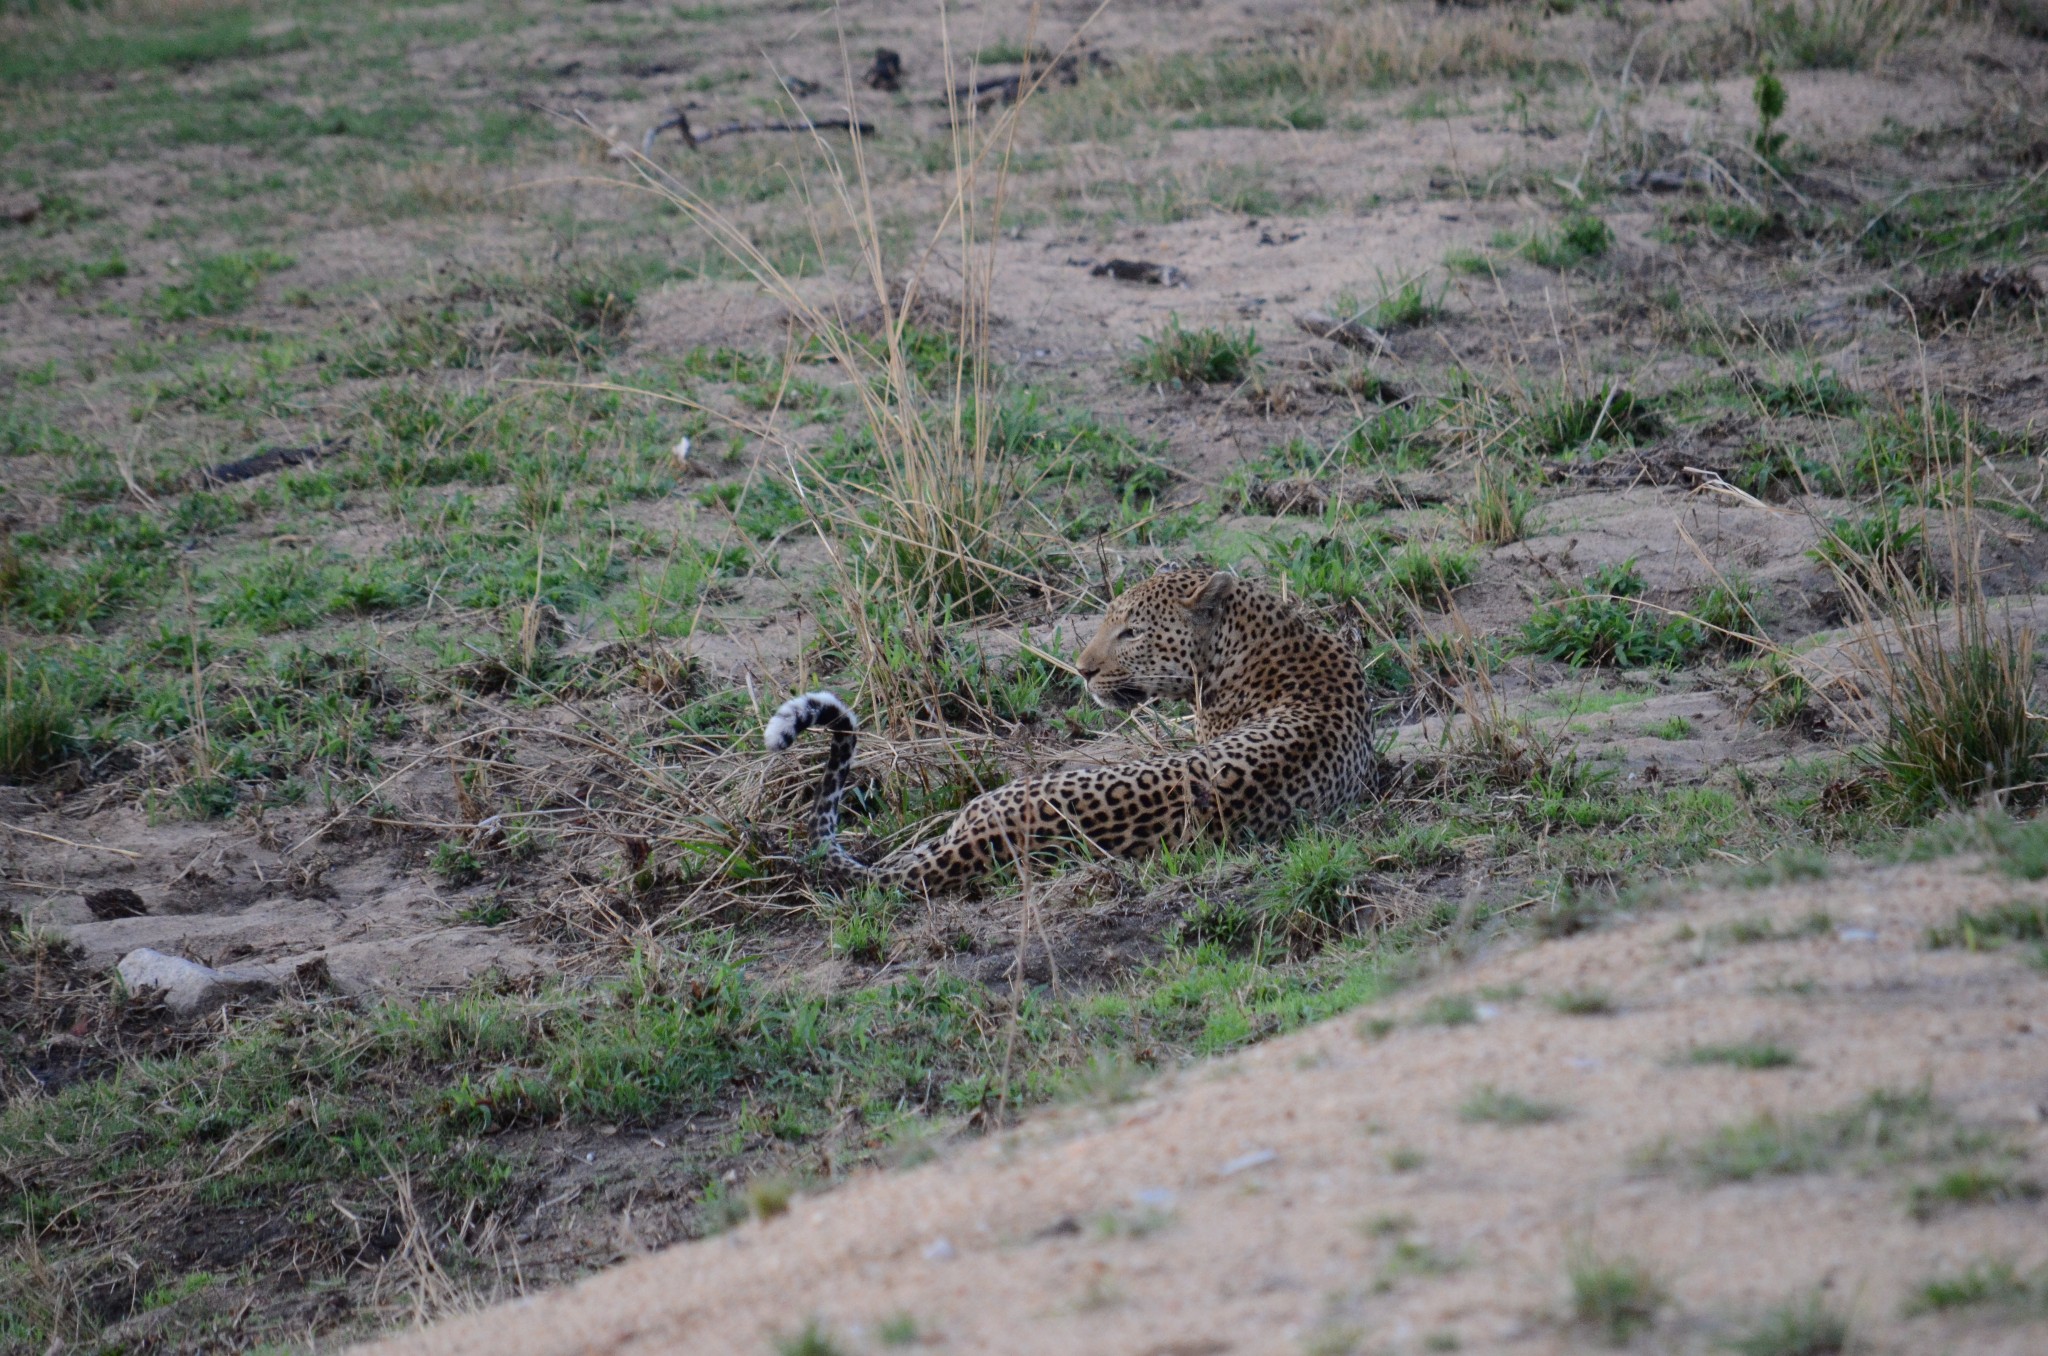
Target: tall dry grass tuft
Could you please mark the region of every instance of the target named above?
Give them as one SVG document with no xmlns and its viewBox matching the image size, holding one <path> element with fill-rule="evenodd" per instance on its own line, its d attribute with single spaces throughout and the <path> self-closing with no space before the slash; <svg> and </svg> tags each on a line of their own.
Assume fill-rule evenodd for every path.
<svg viewBox="0 0 2048 1356">
<path fill-rule="evenodd" d="M 1309 26 L 1289 52 L 1310 83 L 1321 89 L 1416 83 L 1442 79 L 1519 73 L 1536 69 L 1538 59 L 1529 23 L 1517 16 L 1500 13 L 1457 15 L 1378 0 L 1349 0 Z"/>
<path fill-rule="evenodd" d="M 867 691 L 861 695 L 889 726 L 901 725 L 919 694 L 905 688 L 902 659 L 936 647 L 946 626 L 999 612 L 1024 593 L 1044 591 L 1067 555 L 1062 543 L 1026 528 L 1017 509 L 1030 477 L 1003 445 L 1005 423 L 988 348 L 998 235 L 1018 118 L 1043 80 L 1043 73 L 997 114 L 955 107 L 951 195 L 931 236 L 896 260 L 875 201 L 866 147 L 857 132 L 843 151 L 820 133 L 811 138 L 820 177 L 796 169 L 807 226 L 819 258 L 828 258 L 827 237 L 854 240 L 860 277 L 856 299 L 822 300 L 775 265 L 731 216 L 641 156 L 632 160 L 644 186 L 670 203 L 782 304 L 807 343 L 848 375 L 865 433 L 852 464 L 783 441 L 784 470 L 830 554 L 841 624 Z M 926 279 L 940 268 L 959 277 L 958 297 L 939 297 Z M 947 87 L 956 87 L 950 41 L 946 50 Z M 948 339 L 934 359 L 933 329 Z"/>
<path fill-rule="evenodd" d="M 2032 708 L 2036 674 L 2034 630 L 1995 610 L 1984 588 L 1982 537 L 1972 492 L 1979 461 L 1976 440 L 1965 427 L 1957 460 L 1937 462 L 1930 470 L 1927 511 L 1940 513 L 1948 543 L 1947 599 L 1937 598 L 1924 573 L 1896 557 L 1880 559 L 1849 550 L 1827 558 L 1858 622 L 1853 648 L 1878 712 L 1867 721 L 1867 757 L 1899 812 L 1913 815 L 1986 801 L 2025 801 L 2038 798 L 2048 766 L 2048 725 Z"/>
<path fill-rule="evenodd" d="M 1728 9 L 1730 26 L 1755 60 L 1768 56 L 1793 67 L 1848 69 L 1880 69 L 1904 40 L 1927 27 L 1938 15 L 1952 15 L 1960 8 L 1950 0 L 1735 0 Z"/>
</svg>

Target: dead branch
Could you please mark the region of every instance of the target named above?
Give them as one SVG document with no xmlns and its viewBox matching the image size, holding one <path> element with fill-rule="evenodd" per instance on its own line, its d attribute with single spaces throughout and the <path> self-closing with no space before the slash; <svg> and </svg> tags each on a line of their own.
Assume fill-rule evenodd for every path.
<svg viewBox="0 0 2048 1356">
<path fill-rule="evenodd" d="M 1352 348 L 1373 350 L 1376 356 L 1388 352 L 1388 341 L 1379 331 L 1354 318 L 1340 319 L 1321 311 L 1310 310 L 1296 314 L 1294 320 L 1298 328 L 1319 338 L 1330 340 Z"/>
<path fill-rule="evenodd" d="M 826 130 L 845 130 L 865 136 L 875 136 L 875 127 L 866 121 L 841 118 L 814 120 L 759 122 L 734 122 L 700 132 L 693 130 L 683 109 L 674 109 L 644 134 L 641 149 L 643 154 L 649 153 L 658 135 L 664 131 L 677 130 L 686 145 L 693 149 L 710 140 L 726 136 L 756 133 L 799 133 Z"/>
</svg>

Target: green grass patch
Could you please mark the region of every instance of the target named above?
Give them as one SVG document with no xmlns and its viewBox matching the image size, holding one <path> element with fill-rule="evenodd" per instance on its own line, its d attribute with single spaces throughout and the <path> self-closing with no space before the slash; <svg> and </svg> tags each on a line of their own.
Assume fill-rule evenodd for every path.
<svg viewBox="0 0 2048 1356">
<path fill-rule="evenodd" d="M 1928 1182 L 1916 1183 L 1909 1191 L 1909 1209 L 1915 1219 L 1925 1220 L 1953 1209 L 2040 1201 L 2048 1192 L 2039 1181 L 2020 1176 L 2004 1165 L 1972 1164 L 1953 1169 Z"/>
<path fill-rule="evenodd" d="M 2002 1309 L 2021 1314 L 2048 1312 L 2048 1268 L 2023 1276 L 2009 1260 L 1978 1260 L 1959 1272 L 1927 1279 L 1909 1296 L 1902 1308 L 1908 1316 L 1929 1313 L 1946 1313 L 1969 1309 Z"/>
<path fill-rule="evenodd" d="M 1609 446 L 1626 446 L 1661 433 L 1665 423 L 1652 404 L 1625 387 L 1608 384 L 1582 396 L 1563 389 L 1542 402 L 1523 422 L 1518 431 L 1525 454 L 1542 457 L 1566 457 L 1590 452 L 1597 455 Z"/>
<path fill-rule="evenodd" d="M 1612 229 L 1597 216 L 1582 213 L 1568 217 L 1551 230 L 1533 233 L 1514 245 L 1522 257 L 1540 266 L 1562 271 L 1578 268 L 1603 258 L 1611 249 L 1615 239 Z"/>
<path fill-rule="evenodd" d="M 1476 1024 L 1479 1020 L 1477 1005 L 1471 995 L 1440 995 L 1428 1001 L 1417 1011 L 1416 1020 L 1419 1024 L 1450 1026 Z"/>
<path fill-rule="evenodd" d="M 1347 293 L 1338 294 L 1332 305 L 1339 316 L 1360 321 L 1377 330 L 1389 332 L 1418 327 L 1431 323 L 1444 313 L 1443 301 L 1448 289 L 1447 282 L 1431 290 L 1420 276 L 1391 281 L 1381 276 L 1375 294 L 1370 300 Z"/>
<path fill-rule="evenodd" d="M 2024 261 L 2048 229 L 2048 181 L 2036 175 L 2010 182 L 1993 181 L 1913 190 L 1845 217 L 1839 231 L 1868 262 L 1884 266 L 1915 264 L 1932 272 L 1980 263 Z"/>
<path fill-rule="evenodd" d="M 1830 1305 L 1825 1297 L 1817 1293 L 1770 1311 L 1728 1344 L 1743 1356 L 1836 1356 L 1850 1350 L 1852 1331 L 1849 1319 Z"/>
<path fill-rule="evenodd" d="M 1254 374 L 1261 347 L 1252 328 L 1237 332 L 1214 328 L 1186 329 L 1174 314 L 1158 332 L 1141 340 L 1141 351 L 1126 363 L 1125 371 L 1131 380 L 1144 384 L 1183 387 L 1243 382 Z"/>
<path fill-rule="evenodd" d="M 90 22 L 68 23 L 51 18 L 48 10 L 41 31 L 27 29 L 0 46 L 0 84 L 27 86 L 52 83 L 88 75 L 153 70 L 187 71 L 211 64 L 253 58 L 303 46 L 308 39 L 301 28 L 267 36 L 256 33 L 254 9 L 232 8 L 194 14 L 188 18 L 154 19 L 118 28 Z"/>
<path fill-rule="evenodd" d="M 1558 1103 L 1531 1098 L 1519 1093 L 1486 1085 L 1476 1090 L 1459 1107 L 1459 1118 L 1469 1123 L 1517 1127 L 1551 1123 L 1563 1119 L 1568 1113 L 1567 1108 Z"/>
<path fill-rule="evenodd" d="M 239 312 L 255 299 L 260 281 L 265 275 L 290 267 L 293 261 L 290 257 L 263 249 L 193 257 L 178 270 L 179 280 L 161 287 L 155 295 L 156 308 L 163 319 L 173 321 L 223 316 Z"/>
<path fill-rule="evenodd" d="M 1754 1041 L 1725 1044 L 1708 1044 L 1691 1047 L 1684 1055 L 1685 1062 L 1697 1065 L 1716 1064 L 1751 1070 L 1766 1070 L 1793 1067 L 1799 1063 L 1796 1052 L 1773 1041 Z"/>
<path fill-rule="evenodd" d="M 4 689 L 0 689 L 0 776 L 21 781 L 44 774 L 70 757 L 77 743 L 76 716 L 64 694 L 53 688 L 47 676 L 32 679 L 12 660 L 6 662 Z"/>
<path fill-rule="evenodd" d="M 1640 1264 L 1603 1259 L 1582 1246 L 1575 1250 L 1566 1270 L 1571 1289 L 1573 1317 L 1578 1324 L 1593 1331 L 1607 1346 L 1626 1347 L 1637 1334 L 1653 1326 L 1661 1309 L 1668 1303 L 1668 1294 L 1655 1276 Z"/>
<path fill-rule="evenodd" d="M 1835 1112 L 1805 1118 L 1782 1118 L 1766 1113 L 1716 1131 L 1687 1155 L 1694 1169 L 1710 1184 L 1749 1181 L 1762 1177 L 1822 1172 L 1841 1166 L 1936 1161 L 1982 1151 L 1990 1141 L 1984 1132 L 1961 1126 L 1924 1091 L 1904 1092 L 1879 1091 Z"/>
<path fill-rule="evenodd" d="M 1702 643 L 1699 626 L 1687 617 L 1662 613 L 1640 604 L 1644 583 L 1631 561 L 1598 570 L 1585 578 L 1582 592 L 1561 596 L 1536 608 L 1523 630 L 1522 645 L 1527 653 L 1577 666 L 1604 665 L 1625 668 L 1679 664 Z"/>
<path fill-rule="evenodd" d="M 2048 904 L 2040 901 L 2013 900 L 1979 911 L 1961 910 L 1949 924 L 1931 926 L 1927 933 L 1927 944 L 1934 949 L 1958 948 L 1972 951 L 1994 949 L 2012 942 L 2048 943 Z M 2021 869 L 2032 870 L 2032 862 L 2025 862 Z"/>
</svg>

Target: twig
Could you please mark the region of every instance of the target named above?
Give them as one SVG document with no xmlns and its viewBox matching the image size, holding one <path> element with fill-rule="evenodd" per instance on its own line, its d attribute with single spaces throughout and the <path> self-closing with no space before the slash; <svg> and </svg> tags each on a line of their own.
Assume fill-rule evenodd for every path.
<svg viewBox="0 0 2048 1356">
<path fill-rule="evenodd" d="M 1778 514 L 1789 514 L 1790 510 L 1776 508 L 1728 482 L 1719 473 L 1706 469 L 1687 466 L 1682 468 L 1683 473 L 1701 478 L 1694 491 L 1706 491 L 1728 496 L 1751 507 Z"/>
<path fill-rule="evenodd" d="M 1796 199 L 1803 208 L 1811 209 L 1812 203 L 1790 183 L 1769 160 L 1751 147 L 1737 142 L 1736 146 L 1766 171 L 1782 187 Z"/>
<path fill-rule="evenodd" d="M 0 827 L 16 833 L 71 847 L 117 854 L 132 859 L 139 859 L 142 854 L 128 850 L 80 842 L 59 836 L 21 827 L 0 821 Z"/>
<path fill-rule="evenodd" d="M 138 427 L 135 434 L 130 440 L 125 455 L 119 452 L 115 454 L 116 467 L 126 487 L 148 512 L 160 512 L 160 506 L 157 500 L 141 487 L 135 475 L 135 457 L 142 430 Z"/>
<path fill-rule="evenodd" d="M 1374 350 L 1373 357 L 1385 355 L 1389 350 L 1388 340 L 1380 332 L 1356 319 L 1339 319 L 1321 311 L 1310 310 L 1296 314 L 1293 319 L 1298 328 L 1319 338 L 1330 340 L 1349 347 Z"/>
<path fill-rule="evenodd" d="M 641 145 L 642 155 L 650 153 L 658 134 L 670 130 L 678 131 L 687 147 L 695 149 L 705 142 L 719 137 L 755 133 L 801 133 L 835 129 L 856 132 L 863 137 L 876 135 L 874 126 L 862 120 L 843 118 L 816 120 L 761 122 L 733 122 L 701 132 L 692 130 L 684 110 L 674 109 L 645 133 Z"/>
</svg>

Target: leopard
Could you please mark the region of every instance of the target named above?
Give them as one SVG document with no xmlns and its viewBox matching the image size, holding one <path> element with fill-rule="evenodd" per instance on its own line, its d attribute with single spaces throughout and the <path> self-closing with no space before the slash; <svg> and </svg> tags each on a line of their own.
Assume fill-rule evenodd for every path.
<svg viewBox="0 0 2048 1356">
<path fill-rule="evenodd" d="M 1091 698 L 1103 708 L 1127 712 L 1155 702 L 1189 701 L 1193 707 L 1196 743 L 1188 750 L 1023 776 L 973 798 L 940 835 L 864 862 L 838 842 L 839 819 L 860 726 L 854 711 L 830 690 L 806 693 L 782 703 L 764 728 L 764 743 L 773 754 L 789 750 L 804 731 L 816 727 L 832 736 L 807 826 L 833 878 L 929 895 L 965 886 L 984 872 L 1052 847 L 1083 847 L 1107 857 L 1133 859 L 1210 836 L 1239 841 L 1272 838 L 1299 821 L 1340 812 L 1368 796 L 1378 773 L 1371 690 L 1352 645 L 1307 619 L 1297 603 L 1224 571 L 1171 567 L 1156 572 L 1117 595 L 1073 666 Z"/>
</svg>

